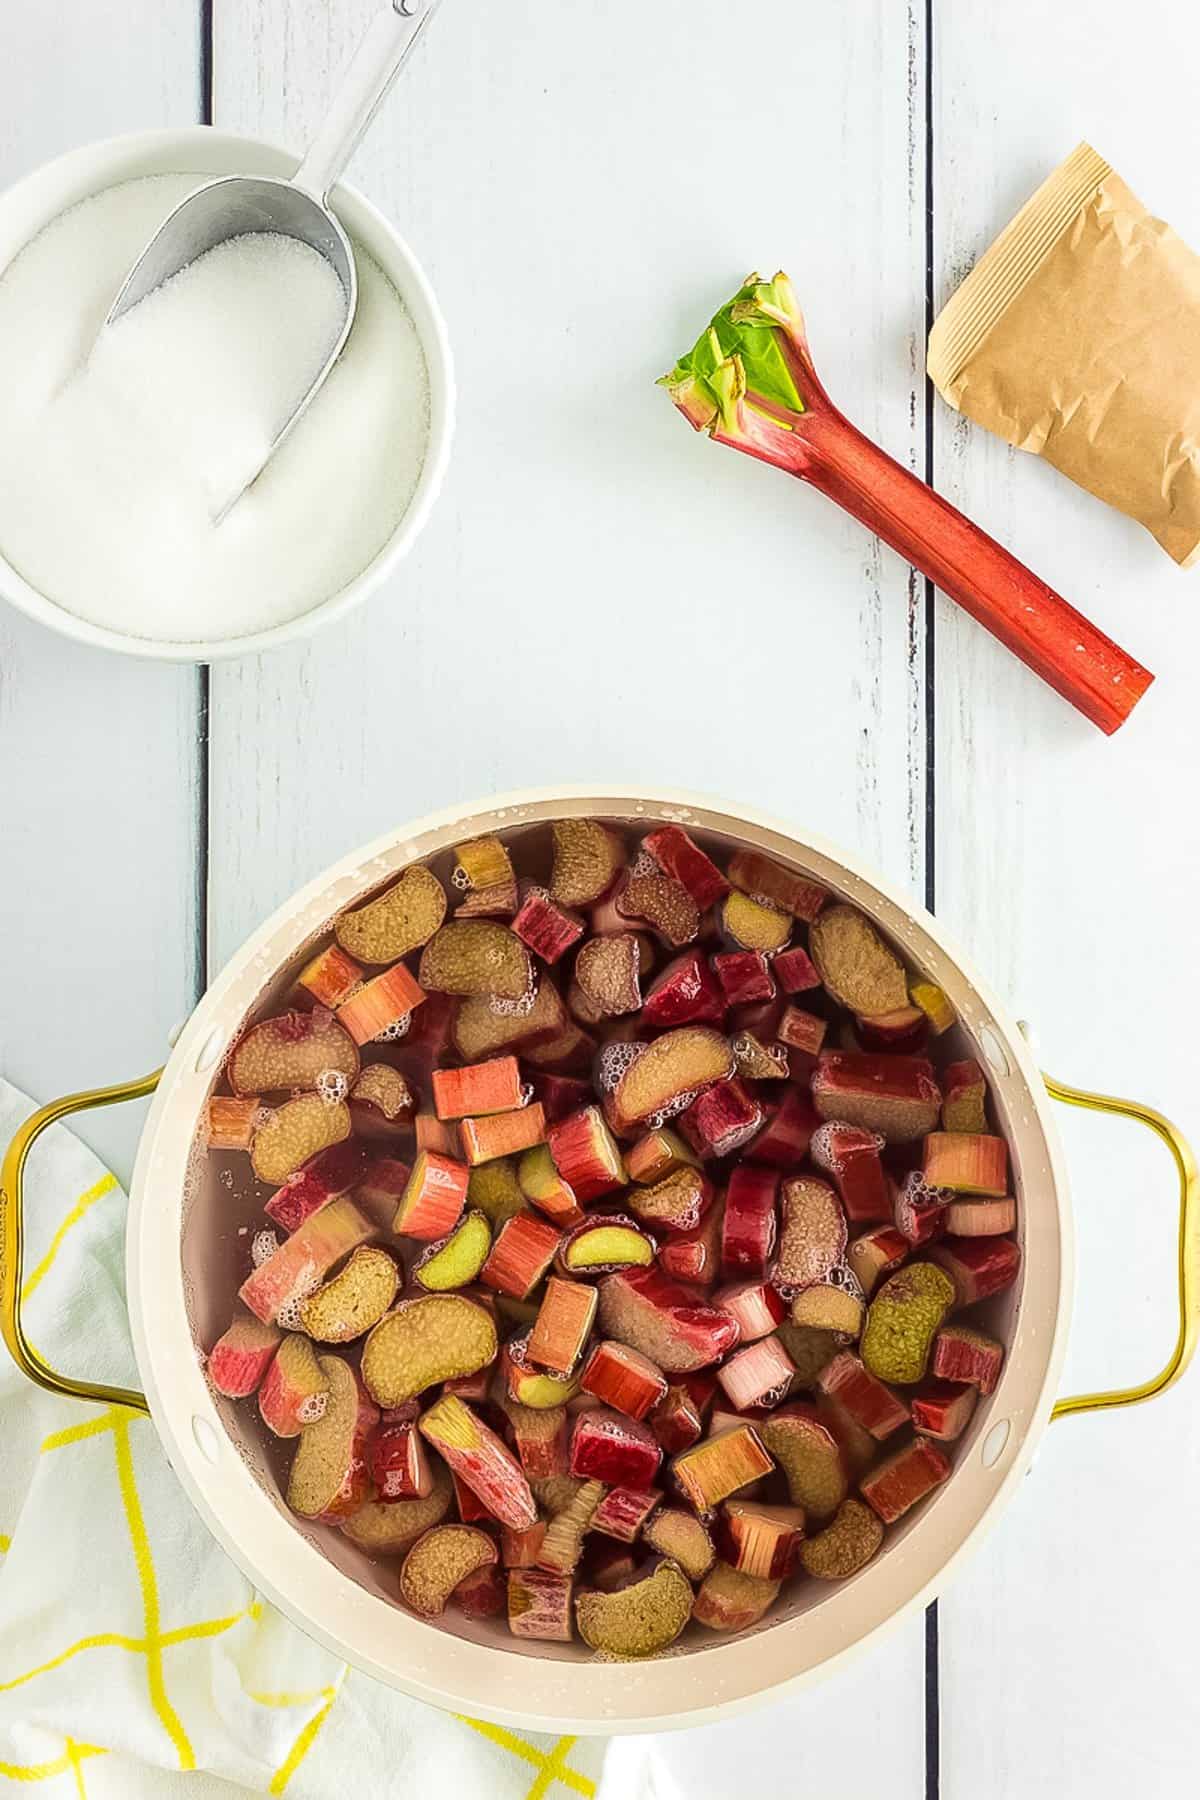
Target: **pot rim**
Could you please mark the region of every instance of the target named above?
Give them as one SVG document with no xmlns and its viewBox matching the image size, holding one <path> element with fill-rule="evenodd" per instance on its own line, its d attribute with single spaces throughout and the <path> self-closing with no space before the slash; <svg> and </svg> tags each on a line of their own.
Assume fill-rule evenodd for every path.
<svg viewBox="0 0 1200 1800">
<path fill-rule="evenodd" d="M 83 645 L 148 660 L 179 664 L 216 662 L 256 654 L 308 636 L 363 601 L 403 560 L 425 527 L 444 480 L 454 435 L 456 399 L 453 359 L 446 324 L 431 283 L 415 253 L 383 212 L 352 184 L 340 180 L 329 196 L 353 239 L 361 239 L 403 299 L 418 332 L 429 373 L 430 415 L 427 454 L 408 506 L 375 556 L 339 589 L 291 620 L 236 638 L 166 641 L 140 638 L 84 620 L 34 587 L 6 558 L 0 545 L 0 595 L 37 622 Z M 35 168 L 0 194 L 0 274 L 38 232 L 69 207 L 115 183 L 154 173 L 193 172 L 203 176 L 205 156 L 233 158 L 231 169 L 212 168 L 218 174 L 253 167 L 253 172 L 290 177 L 299 165 L 299 156 L 266 138 L 197 125 L 120 134 L 90 142 Z M 11 243 L 7 241 L 9 215 L 25 213 L 26 223 Z"/>
<path fill-rule="evenodd" d="M 751 809 L 680 791 L 569 786 L 521 791 L 428 815 L 349 854 L 305 886 L 248 939 L 204 995 L 178 1039 L 143 1129 L 130 1195 L 126 1278 L 135 1351 L 155 1425 L 192 1504 L 247 1578 L 302 1630 L 355 1667 L 423 1701 L 526 1730 L 602 1735 L 695 1726 L 735 1714 L 831 1672 L 883 1632 L 925 1605 L 990 1526 L 1029 1465 L 1050 1413 L 1066 1346 L 1073 1282 L 1073 1241 L 1065 1169 L 1042 1079 L 1017 1027 L 951 946 L 930 914 L 851 856 Z M 799 1615 L 741 1636 L 638 1664 L 635 1681 L 627 1664 L 563 1660 L 506 1645 L 504 1650 L 429 1626 L 379 1600 L 337 1569 L 258 1482 L 228 1436 L 194 1351 L 179 1250 L 184 1181 L 196 1117 L 230 1036 L 263 986 L 329 917 L 410 863 L 482 831 L 567 816 L 613 817 L 647 825 L 671 820 L 727 833 L 823 879 L 868 911 L 948 993 L 966 1029 L 992 1065 L 988 1073 L 1020 1177 L 1022 1236 L 1038 1250 L 1024 1260 L 1006 1368 L 980 1427 L 963 1445 L 951 1479 L 894 1534 L 884 1556 Z M 988 1464 L 983 1459 L 1005 1421 L 1004 1441 Z"/>
</svg>

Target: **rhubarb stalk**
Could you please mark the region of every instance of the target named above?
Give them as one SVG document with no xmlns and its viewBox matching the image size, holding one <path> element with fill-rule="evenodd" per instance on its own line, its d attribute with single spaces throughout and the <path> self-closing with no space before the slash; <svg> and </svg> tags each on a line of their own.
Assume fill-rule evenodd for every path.
<svg viewBox="0 0 1200 1800">
<path fill-rule="evenodd" d="M 782 272 L 769 282 L 752 275 L 662 383 L 690 424 L 717 440 L 807 481 L 852 514 L 937 585 L 1105 733 L 1118 730 L 1154 677 L 984 532 L 862 434 L 831 403 L 815 371 L 800 310 L 789 279 Z"/>
</svg>

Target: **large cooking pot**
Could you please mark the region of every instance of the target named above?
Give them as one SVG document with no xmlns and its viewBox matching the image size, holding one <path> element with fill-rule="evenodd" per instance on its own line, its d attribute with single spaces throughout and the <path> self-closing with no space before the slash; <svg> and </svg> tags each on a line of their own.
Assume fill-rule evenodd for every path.
<svg viewBox="0 0 1200 1800">
<path fill-rule="evenodd" d="M 1177 1380 L 1193 1354 L 1195 1331 L 1194 1159 L 1179 1131 L 1147 1107 L 1069 1089 L 1041 1077 L 1019 1032 L 928 914 L 844 855 L 752 812 L 729 813 L 683 793 L 564 790 L 525 793 L 423 819 L 342 860 L 290 901 L 248 941 L 211 986 L 179 1037 L 165 1069 L 142 1080 L 55 1102 L 30 1119 L 7 1152 L 0 1195 L 0 1287 L 5 1341 L 23 1371 L 52 1391 L 150 1412 L 174 1468 L 198 1512 L 247 1577 L 304 1631 L 365 1672 L 422 1700 L 528 1730 L 601 1734 L 694 1725 L 726 1715 L 824 1672 L 935 1594 L 961 1556 L 999 1515 L 1052 1416 L 1149 1399 Z M 509 1637 L 502 1620 L 423 1622 L 394 1605 L 395 1569 L 371 1562 L 338 1531 L 299 1520 L 284 1507 L 275 1472 L 243 1411 L 213 1395 L 196 1353 L 224 1329 L 234 1282 L 231 1248 L 196 1173 L 206 1103 L 228 1046 L 252 1010 L 286 988 L 296 961 L 336 914 L 406 868 L 486 832 L 510 833 L 581 815 L 640 830 L 674 820 L 727 846 L 747 845 L 828 886 L 872 917 L 910 964 L 947 993 L 959 1020 L 957 1054 L 975 1056 L 988 1070 L 995 1117 L 1010 1146 L 1024 1254 L 1019 1283 L 996 1301 L 990 1323 L 1010 1346 L 997 1391 L 978 1407 L 948 1483 L 889 1535 L 883 1553 L 848 1583 L 794 1583 L 772 1615 L 750 1634 L 692 1644 L 639 1666 L 593 1660 L 583 1645 L 536 1644 Z M 1047 1097 L 1142 1120 L 1168 1144 L 1180 1181 L 1179 1338 L 1161 1373 L 1132 1389 L 1055 1401 L 1072 1300 L 1072 1238 L 1066 1179 Z M 134 1343 L 146 1397 L 72 1379 L 48 1369 L 23 1336 L 20 1322 L 22 1169 L 29 1147 L 47 1124 L 74 1111 L 155 1091 L 132 1181 L 127 1237 L 128 1292 Z"/>
</svg>

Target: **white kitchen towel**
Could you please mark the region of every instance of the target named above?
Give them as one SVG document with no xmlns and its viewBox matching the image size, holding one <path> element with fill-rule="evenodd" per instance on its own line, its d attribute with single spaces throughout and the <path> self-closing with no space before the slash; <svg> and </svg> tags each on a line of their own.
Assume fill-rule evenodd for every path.
<svg viewBox="0 0 1200 1800">
<path fill-rule="evenodd" d="M 198 1520 L 168 1465 L 150 1422 L 133 1413 L 60 1400 L 27 1383 L 0 1348 L 0 1785 L 33 1784 L 50 1799 L 135 1800 L 186 1793 L 188 1800 L 211 1800 L 247 1789 L 302 1800 L 452 1794 L 459 1800 L 649 1799 L 655 1790 L 646 1755 L 626 1739 L 615 1786 L 602 1780 L 603 1740 L 522 1736 L 412 1702 L 338 1662 L 262 1601 Z M 137 1385 L 122 1293 L 125 1198 L 116 1180 L 73 1135 L 57 1125 L 37 1143 L 28 1163 L 27 1242 L 23 1289 L 29 1338 L 52 1366 L 113 1384 Z M 24 1096 L 0 1080 L 0 1150 L 33 1107 Z"/>
</svg>

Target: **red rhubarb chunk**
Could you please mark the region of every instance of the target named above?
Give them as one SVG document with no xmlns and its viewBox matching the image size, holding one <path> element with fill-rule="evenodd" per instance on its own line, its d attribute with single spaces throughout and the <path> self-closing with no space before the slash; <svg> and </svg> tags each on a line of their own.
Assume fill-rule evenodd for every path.
<svg viewBox="0 0 1200 1800">
<path fill-rule="evenodd" d="M 994 1392 L 1004 1360 L 1003 1345 L 983 1333 L 961 1325 L 952 1324 L 943 1327 L 936 1338 L 930 1366 L 931 1375 L 952 1383 L 973 1385 L 984 1397 Z"/>
<path fill-rule="evenodd" d="M 727 1004 L 731 1006 L 775 999 L 776 987 L 769 963 L 761 953 L 750 951 L 718 953 L 711 958 L 711 965 Z"/>
<path fill-rule="evenodd" d="M 609 1485 L 645 1489 L 651 1485 L 660 1465 L 662 1452 L 652 1432 L 640 1422 L 609 1408 L 600 1408 L 577 1415 L 571 1439 L 569 1471 L 575 1478 L 596 1479 Z"/>
<path fill-rule="evenodd" d="M 978 1393 L 975 1387 L 935 1379 L 925 1383 L 913 1397 L 911 1409 L 913 1425 L 918 1432 L 940 1442 L 952 1442 L 960 1437 L 968 1424 L 977 1403 Z"/>
<path fill-rule="evenodd" d="M 691 1290 L 665 1277 L 657 1268 L 623 1270 L 605 1278 L 600 1285 L 599 1323 L 603 1331 L 637 1349 L 667 1374 L 687 1373 L 719 1362 L 738 1342 L 738 1325 L 729 1315 L 699 1300 Z"/>
<path fill-rule="evenodd" d="M 688 950 L 675 959 L 655 978 L 645 996 L 640 1017 L 648 1024 L 666 1028 L 692 1023 L 719 1023 L 724 1016 L 725 1004 L 720 986 L 699 950 Z"/>
<path fill-rule="evenodd" d="M 895 1522 L 950 1475 L 951 1465 L 941 1450 L 926 1438 L 918 1438 L 887 1458 L 860 1480 L 860 1493 L 886 1525 Z"/>
<path fill-rule="evenodd" d="M 633 1543 L 663 1496 L 661 1490 L 653 1487 L 639 1488 L 617 1485 L 606 1494 L 591 1517 L 589 1529 L 625 1543 Z"/>
<path fill-rule="evenodd" d="M 776 954 L 772 964 L 773 974 L 781 990 L 788 995 L 818 989 L 821 985 L 821 978 L 806 950 L 798 946 L 793 946 Z"/>
<path fill-rule="evenodd" d="M 682 827 L 671 823 L 648 835 L 643 845 L 666 875 L 672 877 L 684 887 L 701 910 L 705 910 L 729 891 L 729 881 Z"/>
<path fill-rule="evenodd" d="M 883 1440 L 909 1421 L 909 1409 L 894 1391 L 865 1368 L 859 1357 L 849 1351 L 835 1356 L 817 1376 L 817 1386 L 821 1393 L 837 1401 L 855 1423 L 877 1440 Z"/>
<path fill-rule="evenodd" d="M 758 1280 L 765 1276 L 776 1242 L 779 1175 L 773 1170 L 742 1162 L 731 1171 L 726 1194 L 721 1243 L 721 1265 L 724 1276 Z"/>
<path fill-rule="evenodd" d="M 642 1420 L 667 1393 L 668 1384 L 661 1370 L 640 1352 L 614 1340 L 605 1340 L 596 1345 L 582 1370 L 581 1385 L 583 1392 L 595 1396 L 606 1405 L 634 1419 Z"/>
<path fill-rule="evenodd" d="M 824 1124 L 813 1134 L 810 1149 L 813 1162 L 832 1177 L 848 1219 L 853 1224 L 887 1220 L 891 1215 L 888 1186 L 880 1155 L 884 1142 L 880 1134 L 837 1121 Z"/>
<path fill-rule="evenodd" d="M 789 1168 L 801 1163 L 808 1154 L 812 1137 L 822 1121 L 808 1096 L 790 1087 L 779 1104 L 767 1108 L 767 1121 L 764 1127 L 748 1146 L 745 1154 L 753 1162 L 767 1164 L 775 1168 Z"/>
<path fill-rule="evenodd" d="M 927 1254 L 950 1275 L 955 1286 L 957 1307 L 967 1306 L 1009 1287 L 1016 1280 L 1022 1256 L 1015 1240 L 1001 1237 L 978 1238 L 956 1238 L 936 1244 Z"/>
<path fill-rule="evenodd" d="M 734 1077 L 708 1088 L 680 1115 L 679 1124 L 684 1136 L 701 1157 L 722 1159 L 742 1148 L 762 1127 L 765 1115 L 761 1105 L 738 1078 Z"/>
<path fill-rule="evenodd" d="M 366 1165 L 366 1151 L 353 1139 L 348 1139 L 320 1151 L 289 1176 L 266 1204 L 265 1213 L 286 1231 L 293 1232 L 308 1218 L 329 1202 L 357 1187 Z"/>
<path fill-rule="evenodd" d="M 554 964 L 583 934 L 585 924 L 579 916 L 554 902 L 544 889 L 529 887 L 524 890 L 520 906 L 511 923 L 511 929 L 524 944 L 547 964 Z"/>
</svg>

